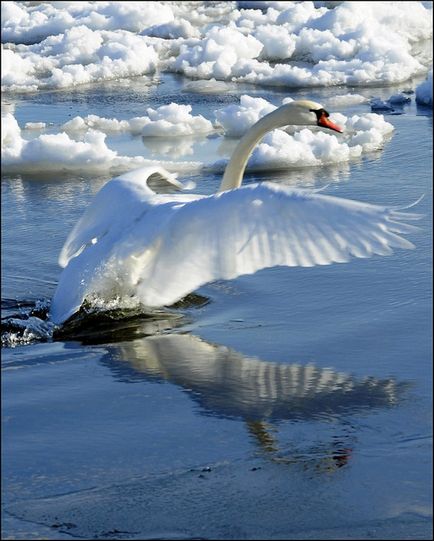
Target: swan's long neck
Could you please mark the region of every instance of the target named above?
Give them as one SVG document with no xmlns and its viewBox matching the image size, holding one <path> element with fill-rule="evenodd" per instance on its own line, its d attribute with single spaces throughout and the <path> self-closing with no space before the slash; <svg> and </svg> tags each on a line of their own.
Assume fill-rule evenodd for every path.
<svg viewBox="0 0 434 541">
<path fill-rule="evenodd" d="M 265 116 L 249 129 L 241 139 L 237 145 L 226 167 L 218 192 L 220 192 L 240 187 L 248 160 L 253 150 L 259 141 L 263 138 L 265 134 L 272 130 L 287 124 L 283 119 L 282 112 L 279 108 Z"/>
</svg>

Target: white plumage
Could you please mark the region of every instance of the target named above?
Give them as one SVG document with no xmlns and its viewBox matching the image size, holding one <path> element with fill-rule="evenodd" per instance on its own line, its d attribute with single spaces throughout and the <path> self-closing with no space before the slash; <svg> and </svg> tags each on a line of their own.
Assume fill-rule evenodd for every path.
<svg viewBox="0 0 434 541">
<path fill-rule="evenodd" d="M 51 315 L 54 322 L 60 324 L 78 310 L 86 296 L 93 294 L 101 298 L 110 299 L 117 294 L 134 295 L 145 305 L 151 307 L 170 305 L 200 286 L 217 279 L 230 279 L 275 265 L 310 266 L 349 261 L 350 257 L 368 257 L 374 254 L 389 255 L 394 247 L 413 248 L 413 244 L 398 235 L 413 231 L 414 227 L 399 221 L 417 216 L 382 207 L 286 187 L 267 182 L 209 196 L 154 194 L 145 183 L 155 173 L 163 174 L 162 169 L 144 169 L 113 179 L 104 186 L 69 236 L 59 258 L 59 263 L 65 267 L 52 303 Z"/>
<path fill-rule="evenodd" d="M 159 167 L 139 169 L 111 180 L 100 191 L 70 234 L 59 257 L 59 263 L 64 269 L 51 305 L 51 318 L 57 324 L 61 324 L 76 312 L 86 298 L 110 299 L 131 297 L 149 308 L 172 304 L 204 284 L 219 279 L 230 279 L 275 265 L 296 266 L 326 265 L 335 262 L 345 262 L 353 257 L 368 257 L 374 254 L 389 255 L 394 247 L 413 248 L 413 244 L 399 235 L 416 229 L 401 220 L 415 219 L 419 216 L 388 208 L 291 188 L 268 182 L 250 185 L 208 196 L 189 194 L 156 194 L 148 186 L 147 181 L 156 174 L 178 187 L 182 186 L 174 177 Z M 244 169 L 247 159 L 244 155 L 239 168 Z"/>
</svg>

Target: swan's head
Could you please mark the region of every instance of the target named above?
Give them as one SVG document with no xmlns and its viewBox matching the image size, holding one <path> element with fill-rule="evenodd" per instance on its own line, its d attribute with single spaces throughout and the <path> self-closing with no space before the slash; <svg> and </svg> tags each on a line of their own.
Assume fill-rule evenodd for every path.
<svg viewBox="0 0 434 541">
<path fill-rule="evenodd" d="M 313 125 L 333 130 L 341 133 L 343 132 L 343 128 L 329 120 L 329 114 L 321 104 L 308 100 L 296 100 L 286 104 L 281 107 L 283 117 L 287 119 L 287 125 L 302 125 L 311 126 Z"/>
</svg>

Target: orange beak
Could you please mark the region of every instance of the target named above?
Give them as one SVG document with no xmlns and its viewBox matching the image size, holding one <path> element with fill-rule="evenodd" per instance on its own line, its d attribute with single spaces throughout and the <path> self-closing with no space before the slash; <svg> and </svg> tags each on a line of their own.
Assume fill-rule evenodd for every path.
<svg viewBox="0 0 434 541">
<path fill-rule="evenodd" d="M 318 126 L 324 127 L 338 132 L 341 133 L 344 131 L 341 127 L 335 124 L 329 120 L 325 112 L 323 112 L 317 122 Z"/>
</svg>

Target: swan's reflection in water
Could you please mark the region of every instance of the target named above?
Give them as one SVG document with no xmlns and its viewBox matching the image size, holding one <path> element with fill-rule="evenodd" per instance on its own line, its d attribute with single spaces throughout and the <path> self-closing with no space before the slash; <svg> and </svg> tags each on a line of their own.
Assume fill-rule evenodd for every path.
<svg viewBox="0 0 434 541">
<path fill-rule="evenodd" d="M 354 438 L 349 415 L 374 408 L 390 407 L 397 404 L 407 384 L 397 382 L 393 379 L 379 379 L 372 377 L 357 378 L 352 375 L 309 364 L 265 362 L 257 358 L 247 357 L 227 347 L 212 344 L 191 335 L 168 334 L 149 337 L 117 345 L 108 362 L 117 379 L 130 382 L 144 380 L 165 380 L 183 388 L 199 403 L 203 413 L 213 416 L 244 420 L 251 435 L 264 453 L 277 462 L 293 463 L 300 459 L 300 449 L 293 448 L 282 453 L 277 441 L 277 426 L 282 420 L 339 422 L 341 428 L 338 435 L 334 434 L 332 441 L 303 450 L 304 460 L 308 454 L 314 459 L 320 457 L 323 466 L 325 460 L 332 463 L 334 468 L 344 465 L 350 456 Z"/>
<path fill-rule="evenodd" d="M 116 348 L 119 360 L 128 361 L 128 367 L 121 363 L 112 367 L 123 380 L 138 376 L 162 378 L 191 391 L 206 411 L 214 415 L 257 420 L 268 419 L 272 420 L 289 419 L 305 420 L 356 409 L 396 405 L 402 386 L 392 379 L 379 379 L 368 377 L 359 380 L 350 375 L 327 368 L 319 368 L 312 364 L 287 364 L 263 361 L 252 357 L 247 357 L 227 347 L 211 344 L 192 335 L 166 334 L 125 343 Z"/>
</svg>

